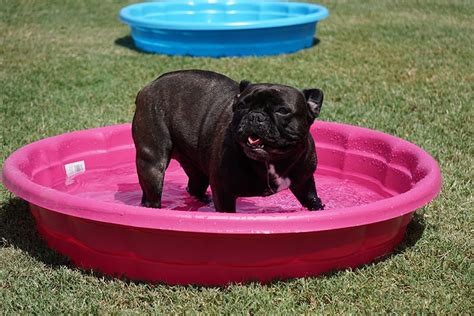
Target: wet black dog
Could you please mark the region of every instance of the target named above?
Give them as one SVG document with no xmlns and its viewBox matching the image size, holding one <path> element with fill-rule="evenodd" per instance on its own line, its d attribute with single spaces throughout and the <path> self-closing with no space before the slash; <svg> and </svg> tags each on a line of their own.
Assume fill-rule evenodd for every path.
<svg viewBox="0 0 474 316">
<path fill-rule="evenodd" d="M 216 211 L 235 212 L 236 198 L 244 196 L 267 196 L 284 189 L 289 188 L 303 206 L 311 210 L 318 210 L 324 207 L 317 195 L 313 176 L 317 162 L 314 142 L 309 132 L 310 126 L 319 114 L 323 100 L 323 92 L 318 89 L 298 90 L 288 86 L 273 84 L 252 84 L 246 80 L 238 83 L 223 75 L 207 71 L 189 70 L 164 74 L 142 89 L 136 97 L 136 112 L 132 124 L 133 137 L 136 147 L 136 161 L 139 180 L 143 192 L 142 206 L 160 208 L 164 174 L 171 158 L 178 160 L 188 177 L 188 193 L 202 200 L 207 200 L 206 191 L 210 184 Z"/>
</svg>

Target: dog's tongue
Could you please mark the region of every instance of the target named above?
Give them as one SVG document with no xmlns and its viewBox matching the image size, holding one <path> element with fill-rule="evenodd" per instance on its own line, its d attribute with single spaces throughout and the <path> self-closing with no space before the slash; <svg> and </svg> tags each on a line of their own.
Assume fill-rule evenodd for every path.
<svg viewBox="0 0 474 316">
<path fill-rule="evenodd" d="M 259 145 L 263 142 L 262 141 L 260 138 L 256 137 L 249 136 L 248 139 L 249 144 L 252 145 Z"/>
</svg>

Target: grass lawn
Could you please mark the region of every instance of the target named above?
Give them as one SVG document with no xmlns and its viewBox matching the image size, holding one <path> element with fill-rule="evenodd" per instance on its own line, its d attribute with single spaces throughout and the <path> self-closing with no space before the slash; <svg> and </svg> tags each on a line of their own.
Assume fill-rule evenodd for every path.
<svg viewBox="0 0 474 316">
<path fill-rule="evenodd" d="M 269 285 L 251 284 L 215 288 L 154 285 L 112 279 L 74 268 L 67 259 L 49 249 L 36 233 L 33 220 L 25 202 L 14 197 L 2 185 L 0 194 L 0 313 L 158 313 L 255 314 L 421 312 L 441 314 L 469 314 L 474 311 L 473 212 L 474 40 L 474 2 L 469 0 L 405 1 L 380 0 L 352 1 L 323 1 L 330 11 L 330 17 L 318 25 L 319 44 L 296 54 L 264 58 L 218 59 L 161 56 L 141 53 L 133 49 L 128 28 L 117 20 L 118 10 L 128 2 L 115 0 L 88 1 L 66 0 L 0 0 L 0 158 L 2 162 L 17 148 L 38 139 L 70 131 L 131 121 L 134 109 L 134 98 L 138 90 L 161 73 L 179 69 L 199 68 L 221 72 L 237 80 L 248 79 L 254 82 L 274 82 L 301 87 L 321 87 L 325 92 L 326 100 L 320 118 L 377 129 L 406 139 L 419 145 L 433 155 L 440 163 L 444 179 L 442 193 L 433 203 L 418 211 L 405 240 L 395 253 L 382 261 L 349 271 L 342 271 L 319 277 L 275 282 Z"/>
</svg>

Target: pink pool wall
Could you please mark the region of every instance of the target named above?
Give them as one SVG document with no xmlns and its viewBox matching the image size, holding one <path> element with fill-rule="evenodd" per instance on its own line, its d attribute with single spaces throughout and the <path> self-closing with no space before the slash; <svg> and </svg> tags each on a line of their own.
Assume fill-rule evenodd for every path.
<svg viewBox="0 0 474 316">
<path fill-rule="evenodd" d="M 51 211 L 32 205 L 31 210 L 38 224 L 38 230 L 50 247 L 69 257 L 75 265 L 84 269 L 93 269 L 115 277 L 152 282 L 172 284 L 225 285 L 232 283 L 244 283 L 254 281 L 265 283 L 280 279 L 316 276 L 322 273 L 348 268 L 355 268 L 361 265 L 382 259 L 394 249 L 404 237 L 407 225 L 412 217 L 412 213 L 378 223 L 333 230 L 301 233 L 269 234 L 222 234 L 181 232 L 130 227 L 75 218 Z"/>
<path fill-rule="evenodd" d="M 414 211 L 427 203 L 439 192 L 441 181 L 438 165 L 429 155 L 413 144 L 382 133 L 341 124 L 318 122 L 312 130 L 317 146 L 319 165 L 315 178 L 322 199 L 329 206 L 324 212 L 310 212 L 303 209 L 287 190 L 269 198 L 239 199 L 238 214 L 215 213 L 211 205 L 203 205 L 189 198 L 185 192 L 186 178 L 176 162 L 171 164 L 165 186 L 164 210 L 155 210 L 139 207 L 140 190 L 134 169 L 134 150 L 130 134 L 130 125 L 120 125 L 62 135 L 31 144 L 12 155 L 6 162 L 3 169 L 3 182 L 8 189 L 31 203 L 32 212 L 36 219 L 39 231 L 51 247 L 70 257 L 78 267 L 93 268 L 111 275 L 124 275 L 128 278 L 175 284 L 199 284 L 216 285 L 253 280 L 267 282 L 273 279 L 315 275 L 331 270 L 357 266 L 375 260 L 391 252 L 402 239 Z M 65 173 L 65 165 L 84 160 L 85 171 L 69 177 Z"/>
</svg>

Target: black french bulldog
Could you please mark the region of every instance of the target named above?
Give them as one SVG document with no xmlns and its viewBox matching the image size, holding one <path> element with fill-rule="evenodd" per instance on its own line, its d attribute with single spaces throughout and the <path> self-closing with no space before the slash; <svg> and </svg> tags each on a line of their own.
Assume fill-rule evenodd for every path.
<svg viewBox="0 0 474 316">
<path fill-rule="evenodd" d="M 316 192 L 313 175 L 317 164 L 314 141 L 309 132 L 310 126 L 319 114 L 323 100 L 323 92 L 318 89 L 298 90 L 288 86 L 273 84 L 251 84 L 248 80 L 238 83 L 223 75 L 209 71 L 189 70 L 166 73 L 147 85 L 138 93 L 132 127 L 133 137 L 136 147 L 136 163 L 140 186 L 143 191 L 142 206 L 160 208 L 164 175 L 171 158 L 177 159 L 188 176 L 188 192 L 202 201 L 209 201 L 205 193 L 210 184 L 215 207 L 218 212 L 235 212 L 237 197 L 252 196 L 267 196 L 284 189 L 289 188 L 303 206 L 310 210 L 319 210 L 325 208 Z"/>
</svg>

